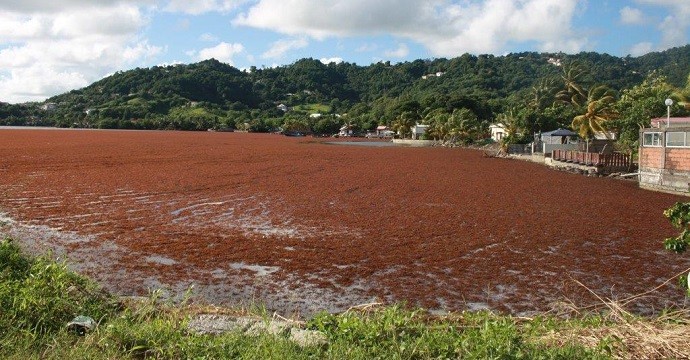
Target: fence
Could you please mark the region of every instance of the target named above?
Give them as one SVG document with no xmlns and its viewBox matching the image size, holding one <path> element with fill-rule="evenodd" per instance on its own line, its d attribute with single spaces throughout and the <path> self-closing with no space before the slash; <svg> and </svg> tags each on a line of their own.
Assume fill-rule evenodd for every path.
<svg viewBox="0 0 690 360">
<path fill-rule="evenodd" d="M 630 156 L 625 154 L 619 153 L 603 154 L 577 151 L 567 150 L 553 150 L 552 155 L 553 160 L 589 166 L 602 167 L 610 169 L 616 169 L 614 168 L 624 169 L 629 168 L 632 164 Z"/>
<path fill-rule="evenodd" d="M 509 144 L 508 147 L 507 152 L 510 154 L 531 154 L 532 152 L 532 145 L 530 144 Z"/>
</svg>

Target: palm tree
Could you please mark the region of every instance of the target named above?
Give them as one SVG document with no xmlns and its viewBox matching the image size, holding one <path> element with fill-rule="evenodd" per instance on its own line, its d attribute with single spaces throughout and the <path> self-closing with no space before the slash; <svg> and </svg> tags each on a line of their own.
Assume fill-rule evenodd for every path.
<svg viewBox="0 0 690 360">
<path fill-rule="evenodd" d="M 520 120 L 515 114 L 515 109 L 511 109 L 507 111 L 497 115 L 495 122 L 502 124 L 505 130 L 506 134 L 500 141 L 502 150 L 506 151 L 510 142 L 519 139 L 522 135 L 525 130 L 523 125 Z"/>
<path fill-rule="evenodd" d="M 454 142 L 460 141 L 461 142 L 468 142 L 479 131 L 480 124 L 476 115 L 471 110 L 464 108 L 459 109 L 455 109 L 448 120 L 448 133 L 449 141 Z"/>
<path fill-rule="evenodd" d="M 574 130 L 578 132 L 580 136 L 586 139 L 588 144 L 591 137 L 598 132 L 603 132 L 608 138 L 607 127 L 607 122 L 617 118 L 618 114 L 614 107 L 616 99 L 614 91 L 605 85 L 599 85 L 589 90 L 587 95 L 586 102 L 574 105 L 580 108 L 582 114 L 574 117 L 571 126 Z"/>
<path fill-rule="evenodd" d="M 555 88 L 553 79 L 546 78 L 542 78 L 530 89 L 528 101 L 528 106 L 532 109 L 536 111 L 540 111 L 544 109 L 553 103 L 554 97 Z"/>
<path fill-rule="evenodd" d="M 400 114 L 395 120 L 392 124 L 392 129 L 400 134 L 401 137 L 404 138 L 409 134 L 411 134 L 412 130 L 411 128 L 416 124 L 420 117 L 415 113 L 411 111 L 405 111 Z"/>
<path fill-rule="evenodd" d="M 584 66 L 583 66 L 577 61 L 563 64 L 561 78 L 564 84 L 564 89 L 557 93 L 556 98 L 558 101 L 568 103 L 580 103 L 586 100 L 587 96 L 587 92 L 586 91 L 579 82 L 580 79 L 585 72 Z"/>
<path fill-rule="evenodd" d="M 429 127 L 426 131 L 427 135 L 436 140 L 446 140 L 448 134 L 447 127 L 448 120 L 450 115 L 444 112 L 440 109 L 428 113 L 425 117 L 424 121 Z"/>
</svg>

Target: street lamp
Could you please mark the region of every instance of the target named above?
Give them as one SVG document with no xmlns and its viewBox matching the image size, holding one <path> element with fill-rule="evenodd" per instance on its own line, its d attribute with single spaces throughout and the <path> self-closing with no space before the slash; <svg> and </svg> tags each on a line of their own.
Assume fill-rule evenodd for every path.
<svg viewBox="0 0 690 360">
<path fill-rule="evenodd" d="M 669 98 L 668 97 L 665 101 L 665 105 L 667 106 L 667 126 L 670 126 L 670 108 L 672 104 L 673 106 L 673 100 Z"/>
</svg>

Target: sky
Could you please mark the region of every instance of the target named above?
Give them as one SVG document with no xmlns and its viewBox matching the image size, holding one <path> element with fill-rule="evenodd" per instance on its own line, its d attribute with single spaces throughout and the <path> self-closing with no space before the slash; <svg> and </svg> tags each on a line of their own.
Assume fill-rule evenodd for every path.
<svg viewBox="0 0 690 360">
<path fill-rule="evenodd" d="M 345 61 L 363 66 L 382 61 L 394 63 L 424 59 L 457 57 L 465 53 L 502 55 L 524 51 L 578 53 L 585 50 L 619 56 L 637 56 L 688 44 L 690 36 L 690 0 L 324 0 L 0 0 L 0 102 L 18 103 L 32 101 L 44 101 L 48 97 L 84 87 L 115 72 L 158 65 L 187 64 L 213 58 L 244 70 L 254 66 L 259 68 L 288 65 L 302 58 L 318 59 L 325 63 Z"/>
</svg>

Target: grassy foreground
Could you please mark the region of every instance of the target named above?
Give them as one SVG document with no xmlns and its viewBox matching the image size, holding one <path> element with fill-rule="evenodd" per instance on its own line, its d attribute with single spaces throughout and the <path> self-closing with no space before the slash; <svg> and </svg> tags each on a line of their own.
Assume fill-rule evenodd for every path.
<svg viewBox="0 0 690 360">
<path fill-rule="evenodd" d="M 433 316 L 422 310 L 411 310 L 398 306 L 361 308 L 340 314 L 321 314 L 303 323 L 303 328 L 321 331 L 327 339 L 327 344 L 300 346 L 283 336 L 264 334 L 254 336 L 232 332 L 216 335 L 203 335 L 188 330 L 187 325 L 193 316 L 203 313 L 218 313 L 269 317 L 263 310 L 222 309 L 181 304 L 176 305 L 159 302 L 155 296 L 135 304 L 125 302 L 102 291 L 92 282 L 69 271 L 64 263 L 56 263 L 46 256 L 35 258 L 24 255 L 9 239 L 0 241 L 0 359 L 41 359 L 114 359 L 129 358 L 194 359 L 434 359 L 456 358 L 469 359 L 584 359 L 629 358 L 689 358 L 690 354 L 687 344 L 690 333 L 687 314 L 677 313 L 653 319 L 638 318 L 611 307 L 610 313 L 567 319 L 546 316 L 528 319 L 496 315 L 488 312 L 474 313 L 464 312 L 441 317 Z M 77 315 L 91 316 L 99 325 L 83 337 L 67 330 L 66 324 Z"/>
</svg>

